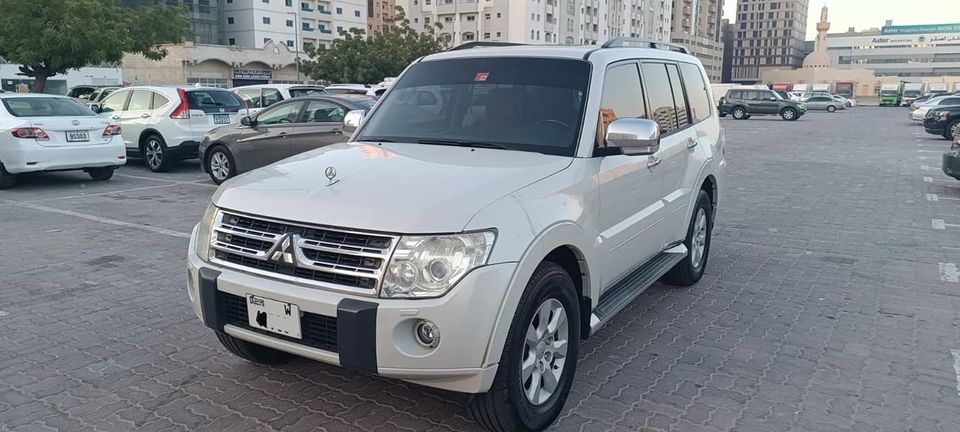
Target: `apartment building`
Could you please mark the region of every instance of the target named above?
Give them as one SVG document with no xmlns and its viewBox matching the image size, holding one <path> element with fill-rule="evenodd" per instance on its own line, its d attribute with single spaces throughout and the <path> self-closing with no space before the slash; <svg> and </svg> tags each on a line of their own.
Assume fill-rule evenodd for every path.
<svg viewBox="0 0 960 432">
<path fill-rule="evenodd" d="M 732 82 L 747 83 L 755 83 L 759 81 L 761 72 L 772 69 L 793 69 L 801 67 L 803 60 L 807 53 L 804 49 L 805 34 L 807 22 L 808 0 L 738 0 L 735 28 L 736 32 L 733 49 L 731 76 Z"/>
<path fill-rule="evenodd" d="M 721 18 L 724 0 L 674 0 L 671 36 L 671 41 L 687 46 L 695 56 L 699 58 L 703 64 L 711 82 L 720 82 L 722 73 L 723 53 L 723 44 L 721 36 Z"/>
<path fill-rule="evenodd" d="M 599 44 L 613 37 L 624 36 L 640 37 L 661 40 L 669 40 L 672 2 L 663 0 L 396 0 L 396 4 L 404 10 L 414 28 L 422 29 L 440 24 L 437 33 L 454 45 L 474 41 L 493 41 L 536 44 Z"/>
<path fill-rule="evenodd" d="M 374 35 L 380 32 L 385 24 L 390 23 L 395 17 L 396 0 L 367 0 L 367 35 Z"/>
<path fill-rule="evenodd" d="M 367 32 L 368 0 L 221 0 L 223 41 L 226 45 L 237 46 L 244 48 L 262 48 L 272 42 L 285 45 L 292 51 L 300 51 L 310 46 L 328 46 L 341 32 L 357 29 Z"/>
</svg>

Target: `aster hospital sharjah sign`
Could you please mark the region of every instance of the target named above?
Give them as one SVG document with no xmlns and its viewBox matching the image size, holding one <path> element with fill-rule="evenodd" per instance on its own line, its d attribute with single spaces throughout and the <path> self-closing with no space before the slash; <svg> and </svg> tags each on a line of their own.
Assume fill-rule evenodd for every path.
<svg viewBox="0 0 960 432">
<path fill-rule="evenodd" d="M 883 26 L 881 30 L 881 35 L 910 35 L 919 34 L 942 33 L 960 33 L 960 23 L 953 24 L 943 24 L 921 25 L 893 26 Z"/>
</svg>

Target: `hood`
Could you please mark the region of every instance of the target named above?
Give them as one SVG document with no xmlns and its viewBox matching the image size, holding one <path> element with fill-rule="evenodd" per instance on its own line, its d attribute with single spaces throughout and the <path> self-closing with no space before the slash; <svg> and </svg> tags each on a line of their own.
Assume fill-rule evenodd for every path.
<svg viewBox="0 0 960 432">
<path fill-rule="evenodd" d="M 479 210 L 502 197 L 564 169 L 572 162 L 572 158 L 529 152 L 417 144 L 385 143 L 378 145 L 359 143 L 345 143 L 325 147 L 301 154 L 237 177 L 224 183 L 213 197 L 214 203 L 222 208 L 278 219 L 329 226 L 396 233 L 439 233 L 460 231 Z M 327 176 L 335 171 L 332 182 Z"/>
</svg>

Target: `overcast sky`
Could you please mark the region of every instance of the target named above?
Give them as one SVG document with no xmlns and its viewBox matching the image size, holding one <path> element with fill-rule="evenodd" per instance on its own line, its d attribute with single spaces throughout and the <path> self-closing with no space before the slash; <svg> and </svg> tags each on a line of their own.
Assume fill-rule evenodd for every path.
<svg viewBox="0 0 960 432">
<path fill-rule="evenodd" d="M 828 20 L 831 24 L 830 33 L 843 32 L 849 27 L 855 27 L 859 30 L 874 27 L 881 27 L 887 19 L 892 19 L 895 25 L 924 24 L 940 24 L 960 22 L 960 0 L 810 0 L 807 24 L 806 40 L 814 40 L 816 33 L 816 22 L 819 21 L 820 9 L 826 4 L 828 8 Z M 725 0 L 723 17 L 736 21 L 735 15 L 737 0 Z"/>
</svg>

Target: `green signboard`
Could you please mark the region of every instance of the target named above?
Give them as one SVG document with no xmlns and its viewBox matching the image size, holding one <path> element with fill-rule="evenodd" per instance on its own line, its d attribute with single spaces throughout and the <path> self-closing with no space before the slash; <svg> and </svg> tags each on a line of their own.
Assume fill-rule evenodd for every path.
<svg viewBox="0 0 960 432">
<path fill-rule="evenodd" d="M 886 35 L 898 35 L 919 34 L 942 33 L 960 33 L 960 23 L 956 23 L 954 24 L 942 24 L 920 25 L 892 26 L 883 26 L 881 30 L 881 34 Z"/>
</svg>

